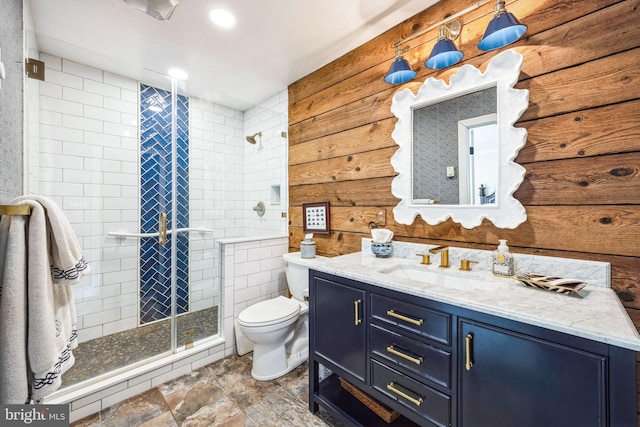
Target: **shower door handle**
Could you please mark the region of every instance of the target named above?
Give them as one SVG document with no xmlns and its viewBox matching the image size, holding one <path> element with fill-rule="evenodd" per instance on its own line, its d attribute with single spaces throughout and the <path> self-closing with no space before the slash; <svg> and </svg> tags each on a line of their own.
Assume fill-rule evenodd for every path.
<svg viewBox="0 0 640 427">
<path fill-rule="evenodd" d="M 158 231 L 158 240 L 160 244 L 161 245 L 165 245 L 167 242 L 167 216 L 165 212 L 160 212 L 159 216 Z"/>
</svg>

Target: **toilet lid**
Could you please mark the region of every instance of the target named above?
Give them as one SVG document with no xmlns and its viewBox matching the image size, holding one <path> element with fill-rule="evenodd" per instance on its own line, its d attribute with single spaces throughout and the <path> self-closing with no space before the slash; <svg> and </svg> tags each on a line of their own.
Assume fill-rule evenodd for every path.
<svg viewBox="0 0 640 427">
<path fill-rule="evenodd" d="M 287 320 L 297 315 L 301 309 L 300 304 L 296 301 L 280 295 L 279 297 L 257 303 L 241 311 L 238 318 L 240 324 L 251 326 L 259 326 L 277 323 Z"/>
</svg>

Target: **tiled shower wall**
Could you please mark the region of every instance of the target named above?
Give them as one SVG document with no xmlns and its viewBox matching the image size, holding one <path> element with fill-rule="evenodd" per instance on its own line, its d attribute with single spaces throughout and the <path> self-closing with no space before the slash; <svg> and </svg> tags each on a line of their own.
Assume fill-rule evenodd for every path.
<svg viewBox="0 0 640 427">
<path fill-rule="evenodd" d="M 189 228 L 189 106 L 189 98 L 181 95 L 176 96 L 176 107 L 174 111 L 172 92 L 147 85 L 140 84 L 140 233 L 156 233 L 159 226 L 159 215 L 164 214 L 168 229 L 175 219 L 177 228 Z M 163 243 L 154 238 L 140 239 L 140 314 L 141 324 L 169 318 L 172 312 L 172 265 L 175 264 L 176 291 L 175 296 L 176 314 L 189 312 L 189 235 L 185 233 L 173 233 L 167 235 L 167 241 Z M 175 150 L 173 143 L 173 118 L 176 118 Z M 175 260 L 172 259 L 172 246 L 175 239 L 176 251 Z M 172 199 L 175 195 L 177 208 L 173 210 Z M 175 164 L 172 156 L 175 152 Z M 176 188 L 172 188 L 175 180 Z"/>
<path fill-rule="evenodd" d="M 261 144 L 252 145 L 245 141 L 245 161 L 244 166 L 245 192 L 244 214 L 246 231 L 243 236 L 249 236 L 270 234 L 274 232 L 287 233 L 287 220 L 286 215 L 288 203 L 288 185 L 286 175 L 287 168 L 288 140 L 286 134 L 288 127 L 288 92 L 285 90 L 253 108 L 245 112 L 245 135 L 252 135 L 258 132 L 262 132 Z M 264 217 L 259 217 L 253 209 L 259 201 L 264 202 L 266 209 Z"/>
<path fill-rule="evenodd" d="M 137 129 L 138 117 L 138 83 L 131 79 L 42 53 L 41 58 L 47 66 L 47 79 L 40 87 L 40 193 L 58 201 L 70 220 L 94 272 L 74 288 L 77 303 L 79 336 L 83 341 L 134 327 L 138 325 L 138 242 L 131 238 L 121 241 L 106 235 L 111 231 L 137 232 L 139 228 L 139 194 Z M 224 237 L 242 227 L 238 220 L 242 202 L 228 204 L 228 200 L 242 194 L 243 113 L 199 100 L 190 103 L 192 156 L 190 178 L 191 227 L 215 228 L 215 235 L 192 232 L 190 250 L 191 299 L 192 309 L 201 309 L 220 303 L 216 273 L 218 262 L 213 237 Z"/>
<path fill-rule="evenodd" d="M 137 246 L 131 241 L 120 242 L 105 236 L 108 231 L 136 231 L 138 226 L 138 204 L 137 83 L 115 75 L 42 53 L 41 58 L 46 64 L 46 81 L 41 84 L 40 111 L 40 193 L 57 201 L 68 216 L 92 269 L 92 273 L 73 289 L 77 303 L 79 338 L 83 341 L 137 326 Z"/>
</svg>

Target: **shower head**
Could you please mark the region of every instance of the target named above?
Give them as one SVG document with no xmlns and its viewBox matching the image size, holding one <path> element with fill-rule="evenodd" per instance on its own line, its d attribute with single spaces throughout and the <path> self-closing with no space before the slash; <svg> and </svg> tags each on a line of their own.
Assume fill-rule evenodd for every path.
<svg viewBox="0 0 640 427">
<path fill-rule="evenodd" d="M 246 136 L 246 140 L 250 143 L 252 144 L 256 144 L 256 137 L 260 137 L 262 136 L 262 132 L 261 131 L 254 134 L 255 135 Z"/>
</svg>

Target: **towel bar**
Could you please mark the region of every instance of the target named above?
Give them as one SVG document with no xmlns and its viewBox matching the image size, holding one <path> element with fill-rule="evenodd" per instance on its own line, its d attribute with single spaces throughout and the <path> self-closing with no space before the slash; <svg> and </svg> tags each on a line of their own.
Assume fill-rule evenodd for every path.
<svg viewBox="0 0 640 427">
<path fill-rule="evenodd" d="M 125 239 L 129 237 L 143 238 L 152 237 L 159 237 L 159 232 L 149 233 L 139 233 L 117 232 L 108 232 L 108 236 L 111 236 L 120 239 Z M 205 228 L 178 228 L 175 232 L 188 232 L 193 231 L 203 233 L 213 233 L 215 229 Z M 169 235 L 173 233 L 173 230 L 167 230 L 166 234 Z"/>
<path fill-rule="evenodd" d="M 30 205 L 22 204 L 20 205 L 0 205 L 0 216 L 5 215 L 15 216 L 22 215 L 26 215 L 26 216 L 30 215 L 31 207 Z"/>
</svg>

